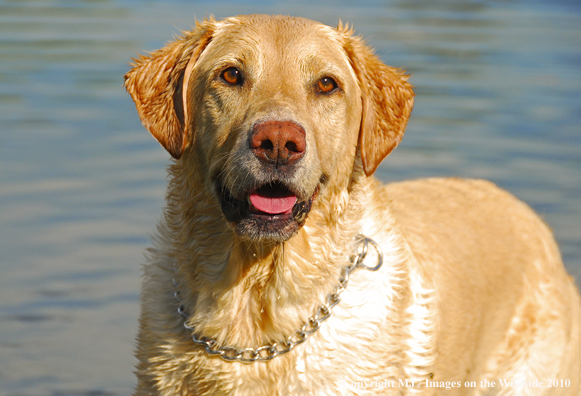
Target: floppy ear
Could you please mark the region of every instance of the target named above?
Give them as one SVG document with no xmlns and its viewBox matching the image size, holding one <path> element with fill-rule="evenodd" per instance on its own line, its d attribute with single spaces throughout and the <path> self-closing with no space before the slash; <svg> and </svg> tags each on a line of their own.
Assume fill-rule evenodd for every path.
<svg viewBox="0 0 581 396">
<path fill-rule="evenodd" d="M 187 142 L 187 106 L 185 93 L 191 72 L 201 53 L 211 40 L 214 29 L 215 21 L 211 19 L 200 23 L 196 22 L 196 28 L 161 49 L 154 52 L 149 56 L 141 56 L 135 60 L 132 68 L 125 76 L 125 87 L 134 101 L 142 123 L 158 141 L 174 158 L 179 159 L 183 153 Z"/>
<path fill-rule="evenodd" d="M 380 163 L 398 144 L 402 138 L 413 106 L 414 94 L 412 85 L 407 82 L 408 76 L 396 69 L 385 65 L 359 37 L 352 36 L 353 31 L 341 25 L 336 29 L 346 37 L 344 47 L 358 80 L 362 95 L 362 118 L 359 139 L 359 143 L 364 171 L 367 176 L 372 175 Z"/>
</svg>

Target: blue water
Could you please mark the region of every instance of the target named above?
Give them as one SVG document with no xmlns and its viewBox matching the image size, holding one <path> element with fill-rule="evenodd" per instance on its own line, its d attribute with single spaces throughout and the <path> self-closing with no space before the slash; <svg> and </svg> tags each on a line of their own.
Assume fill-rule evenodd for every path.
<svg viewBox="0 0 581 396">
<path fill-rule="evenodd" d="M 353 24 L 387 64 L 408 69 L 417 92 L 416 105 L 403 142 L 376 173 L 384 181 L 443 175 L 487 178 L 510 190 L 537 210 L 554 230 L 570 273 L 581 279 L 581 5 L 572 1 L 358 1 L 292 2 L 128 1 L 102 0 L 72 1 L 0 1 L 0 395 L 130 395 L 133 384 L 133 341 L 137 328 L 138 300 L 142 254 L 162 208 L 168 155 L 141 126 L 131 99 L 121 85 L 131 57 L 160 47 L 181 30 L 190 28 L 196 19 L 212 14 L 219 18 L 244 13 L 262 12 L 303 16 L 335 26 L 339 18 Z"/>
</svg>

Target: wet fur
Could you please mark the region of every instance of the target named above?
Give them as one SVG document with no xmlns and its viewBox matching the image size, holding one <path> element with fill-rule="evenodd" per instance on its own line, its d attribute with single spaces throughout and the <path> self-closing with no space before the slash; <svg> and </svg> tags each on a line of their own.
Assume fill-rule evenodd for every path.
<svg viewBox="0 0 581 396">
<path fill-rule="evenodd" d="M 333 29 L 305 19 L 256 15 L 205 21 L 159 51 L 138 59 L 125 81 L 144 125 L 175 159 L 170 166 L 166 205 L 145 264 L 137 354 L 137 395 L 262 395 L 443 394 L 448 395 L 485 394 L 485 388 L 427 388 L 424 381 L 475 381 L 508 378 L 570 379 L 571 388 L 545 390 L 570 396 L 578 393 L 581 370 L 580 305 L 577 290 L 564 270 L 557 247 L 547 226 L 524 204 L 484 180 L 430 179 L 383 186 L 371 176 L 381 161 L 401 140 L 413 103 L 413 91 L 404 73 L 383 64 L 353 32 L 343 26 Z M 287 178 L 303 199 L 319 189 L 305 223 L 285 242 L 251 238 L 224 219 L 216 188 L 222 184 L 241 197 L 259 183 L 259 165 L 247 151 L 248 130 L 260 120 L 290 120 L 306 127 L 308 154 Z M 202 334 L 238 348 L 262 346 L 294 333 L 335 286 L 351 252 L 352 238 L 359 232 L 380 243 L 386 262 L 378 273 L 356 270 L 333 315 L 309 340 L 290 353 L 266 363 L 243 364 L 212 357 L 194 345 L 177 312 L 175 278 L 192 325 Z M 215 73 L 232 63 L 243 69 L 250 83 L 236 92 L 221 84 Z M 317 96 L 309 87 L 327 72 L 341 81 L 341 92 L 334 96 Z M 387 388 L 352 386 L 354 382 L 402 380 L 423 380 L 420 387 Z M 501 394 L 539 394 L 546 389 L 503 389 Z"/>
</svg>

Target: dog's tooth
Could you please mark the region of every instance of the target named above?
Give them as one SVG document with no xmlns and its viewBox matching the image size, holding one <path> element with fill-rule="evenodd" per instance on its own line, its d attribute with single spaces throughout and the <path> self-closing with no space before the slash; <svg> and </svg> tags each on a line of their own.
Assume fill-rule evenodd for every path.
<svg viewBox="0 0 581 396">
<path fill-rule="evenodd" d="M 302 211 L 295 217 L 295 221 L 299 224 L 300 224 L 304 221 L 306 217 L 306 213 L 303 211 Z"/>
<path fill-rule="evenodd" d="M 306 202 L 298 202 L 293 208 L 293 216 L 295 221 L 299 224 L 303 223 L 307 215 L 308 211 L 306 208 Z"/>
</svg>

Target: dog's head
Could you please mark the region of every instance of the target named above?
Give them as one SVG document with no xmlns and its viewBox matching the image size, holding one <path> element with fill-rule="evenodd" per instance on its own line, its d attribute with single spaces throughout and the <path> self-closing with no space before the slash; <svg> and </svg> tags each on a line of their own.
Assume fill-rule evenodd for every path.
<svg viewBox="0 0 581 396">
<path fill-rule="evenodd" d="M 323 197 L 349 190 L 354 167 L 360 162 L 366 175 L 370 177 L 384 157 L 401 141 L 413 104 L 413 91 L 404 74 L 382 63 L 362 41 L 341 25 L 336 29 L 301 18 L 252 15 L 231 18 L 221 21 L 207 20 L 174 42 L 147 57 L 141 57 L 127 74 L 125 85 L 135 102 L 143 124 L 174 158 L 201 176 L 205 188 L 213 191 L 226 219 L 241 237 L 253 239 L 284 241 L 290 238 L 305 222 L 313 205 Z"/>
</svg>

